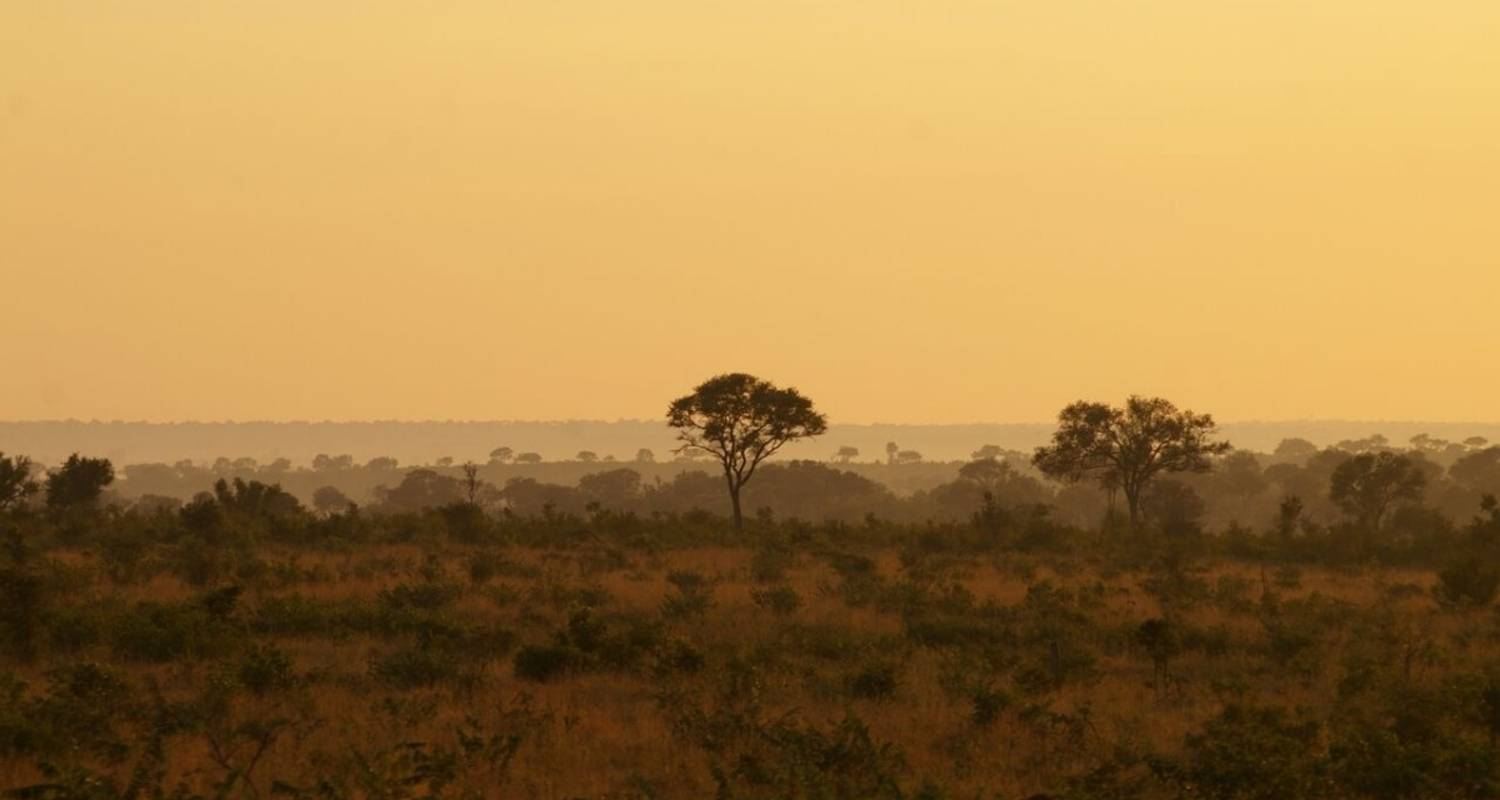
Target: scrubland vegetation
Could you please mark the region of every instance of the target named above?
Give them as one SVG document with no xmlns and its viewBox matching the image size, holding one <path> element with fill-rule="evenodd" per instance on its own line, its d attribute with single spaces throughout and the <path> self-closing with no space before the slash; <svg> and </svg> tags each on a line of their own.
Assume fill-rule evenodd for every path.
<svg viewBox="0 0 1500 800">
<path fill-rule="evenodd" d="M 902 497 L 836 466 L 766 463 L 746 487 L 744 526 L 732 522 L 721 482 L 691 503 L 606 469 L 575 487 L 489 486 L 476 471 L 413 470 L 377 503 L 307 506 L 275 485 L 230 477 L 190 501 L 109 502 L 113 465 L 80 456 L 40 477 L 23 459 L 0 458 L 0 785 L 17 797 L 1030 798 L 1480 798 L 1500 795 L 1500 620 L 1493 603 L 1500 578 L 1499 450 L 1475 441 L 1440 459 L 1446 445 L 1394 449 L 1375 439 L 1321 450 L 1293 442 L 1271 456 L 1233 451 L 1201 436 L 1196 455 L 1134 484 L 1136 519 L 1109 498 L 1119 476 L 1093 462 L 1067 459 L 1081 429 L 1062 422 L 1057 440 L 1030 464 L 980 458 L 931 493 Z M 1193 421 L 1192 414 L 1126 407 L 1109 418 L 1127 432 L 1138 419 Z M 1180 446 L 1193 437 L 1150 428 Z M 1443 509 L 1472 500 L 1461 517 Z"/>
</svg>

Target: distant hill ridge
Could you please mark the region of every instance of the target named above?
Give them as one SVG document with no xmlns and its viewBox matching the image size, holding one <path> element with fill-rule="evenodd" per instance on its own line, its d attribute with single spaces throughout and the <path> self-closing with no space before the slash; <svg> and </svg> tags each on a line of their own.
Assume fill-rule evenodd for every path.
<svg viewBox="0 0 1500 800">
<path fill-rule="evenodd" d="M 319 454 L 348 454 L 361 462 L 377 456 L 392 456 L 403 464 L 428 463 L 442 457 L 483 462 L 494 447 L 507 446 L 518 452 L 537 452 L 548 460 L 570 460 L 581 450 L 630 461 L 640 448 L 653 450 L 659 460 L 668 458 L 673 445 L 672 433 L 663 422 L 651 420 L 589 421 L 541 421 L 191 422 L 163 423 L 62 420 L 0 422 L 0 452 L 26 454 L 43 463 L 56 463 L 74 451 L 111 458 L 119 464 L 248 457 L 264 461 L 283 457 L 303 465 Z M 886 442 L 895 441 L 903 450 L 918 450 L 928 460 L 962 460 L 981 445 L 994 444 L 1009 449 L 1028 450 L 1047 441 L 1054 426 L 1049 423 L 974 423 L 970 424 L 833 424 L 822 438 L 787 446 L 780 457 L 828 460 L 841 445 L 859 448 L 861 461 L 883 460 Z M 1269 452 L 1284 438 L 1302 437 L 1322 446 L 1381 433 L 1399 446 L 1418 433 L 1455 441 L 1478 435 L 1500 443 L 1500 423 L 1446 423 L 1411 421 L 1308 420 L 1230 422 L 1221 424 L 1222 435 L 1240 448 Z"/>
</svg>

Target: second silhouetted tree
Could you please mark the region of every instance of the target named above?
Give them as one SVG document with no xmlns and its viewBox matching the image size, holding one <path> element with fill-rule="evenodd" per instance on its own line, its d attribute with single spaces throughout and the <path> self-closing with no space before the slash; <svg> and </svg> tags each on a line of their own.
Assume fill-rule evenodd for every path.
<svg viewBox="0 0 1500 800">
<path fill-rule="evenodd" d="M 14 506 L 20 506 L 33 494 L 38 490 L 38 484 L 31 476 L 31 460 L 25 456 L 7 457 L 0 452 L 0 513 Z"/>
<path fill-rule="evenodd" d="M 1140 503 L 1147 487 L 1159 474 L 1177 472 L 1207 472 L 1212 466 L 1211 458 L 1229 451 L 1230 443 L 1211 440 L 1217 429 L 1211 416 L 1178 409 L 1166 399 L 1131 396 L 1122 409 L 1100 403 L 1078 402 L 1065 407 L 1059 415 L 1059 425 L 1050 445 L 1037 448 L 1032 462 L 1047 476 L 1069 482 L 1092 478 L 1105 487 L 1116 486 L 1125 495 L 1132 527 L 1140 521 Z"/>
<path fill-rule="evenodd" d="M 57 469 L 49 474 L 46 481 L 46 503 L 49 508 L 56 510 L 93 507 L 99 500 L 105 487 L 114 481 L 114 472 L 111 462 L 107 459 L 81 457 L 75 452 Z"/>
<path fill-rule="evenodd" d="M 1420 500 L 1426 480 L 1424 475 L 1411 458 L 1389 452 L 1360 454 L 1343 462 L 1332 473 L 1330 483 L 1330 499 L 1360 524 L 1378 531 L 1389 508 L 1397 502 Z"/>
</svg>

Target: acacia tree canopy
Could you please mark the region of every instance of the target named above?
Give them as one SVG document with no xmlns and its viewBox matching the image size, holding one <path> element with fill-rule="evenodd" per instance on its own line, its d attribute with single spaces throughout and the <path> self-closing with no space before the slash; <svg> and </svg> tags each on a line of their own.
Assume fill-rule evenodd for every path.
<svg viewBox="0 0 1500 800">
<path fill-rule="evenodd" d="M 1010 464 L 992 457 L 987 457 L 974 460 L 963 465 L 959 471 L 959 478 L 973 483 L 988 491 L 992 491 L 1001 483 L 1013 476 L 1014 472 Z"/>
<path fill-rule="evenodd" d="M 692 393 L 674 400 L 669 407 L 667 417 L 669 426 L 677 430 L 677 439 L 682 443 L 677 452 L 687 454 L 705 453 L 717 459 L 722 466 L 731 501 L 734 522 L 737 530 L 744 528 L 739 493 L 761 463 L 790 441 L 820 435 L 826 431 L 826 418 L 814 409 L 812 401 L 793 388 L 780 388 L 769 382 L 745 373 L 730 373 L 713 377 L 696 387 Z"/>
<path fill-rule="evenodd" d="M 25 456 L 8 457 L 0 452 L 0 511 L 22 503 L 38 490 L 38 485 L 31 475 L 31 460 Z"/>
<path fill-rule="evenodd" d="M 1218 428 L 1210 415 L 1181 410 L 1165 399 L 1130 396 L 1122 409 L 1082 400 L 1066 407 L 1059 413 L 1059 425 L 1050 445 L 1037 448 L 1032 462 L 1047 476 L 1070 483 L 1090 478 L 1106 488 L 1118 487 L 1126 497 L 1131 525 L 1140 522 L 1140 502 L 1144 491 L 1159 474 L 1177 472 L 1205 472 L 1211 469 L 1213 457 L 1230 451 L 1230 443 L 1212 439 Z"/>
<path fill-rule="evenodd" d="M 1419 500 L 1427 479 L 1419 467 L 1410 457 L 1387 452 L 1360 454 L 1343 462 L 1333 471 L 1330 481 L 1330 497 L 1340 508 L 1363 524 L 1378 530 L 1388 508 L 1397 502 Z"/>
<path fill-rule="evenodd" d="M 75 452 L 57 469 L 49 474 L 46 480 L 46 502 L 49 508 L 59 509 L 89 507 L 97 503 L 105 487 L 112 483 L 115 477 L 112 463 L 107 459 L 81 457 Z"/>
</svg>

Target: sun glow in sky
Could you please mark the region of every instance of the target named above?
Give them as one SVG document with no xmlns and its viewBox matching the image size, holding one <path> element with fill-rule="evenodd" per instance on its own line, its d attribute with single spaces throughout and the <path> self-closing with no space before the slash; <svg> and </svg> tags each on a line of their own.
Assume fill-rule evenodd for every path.
<svg viewBox="0 0 1500 800">
<path fill-rule="evenodd" d="M 52 0 L 0 5 L 0 317 L 6 325 L 0 418 L 274 419 L 659 417 L 671 398 L 716 371 L 751 371 L 807 391 L 836 422 L 1044 421 L 1070 400 L 1156 393 L 1224 419 L 1383 418 L 1497 420 L 1500 405 L 1500 2 L 1377 0 L 1094 1 L 688 0 L 119 2 Z"/>
</svg>

